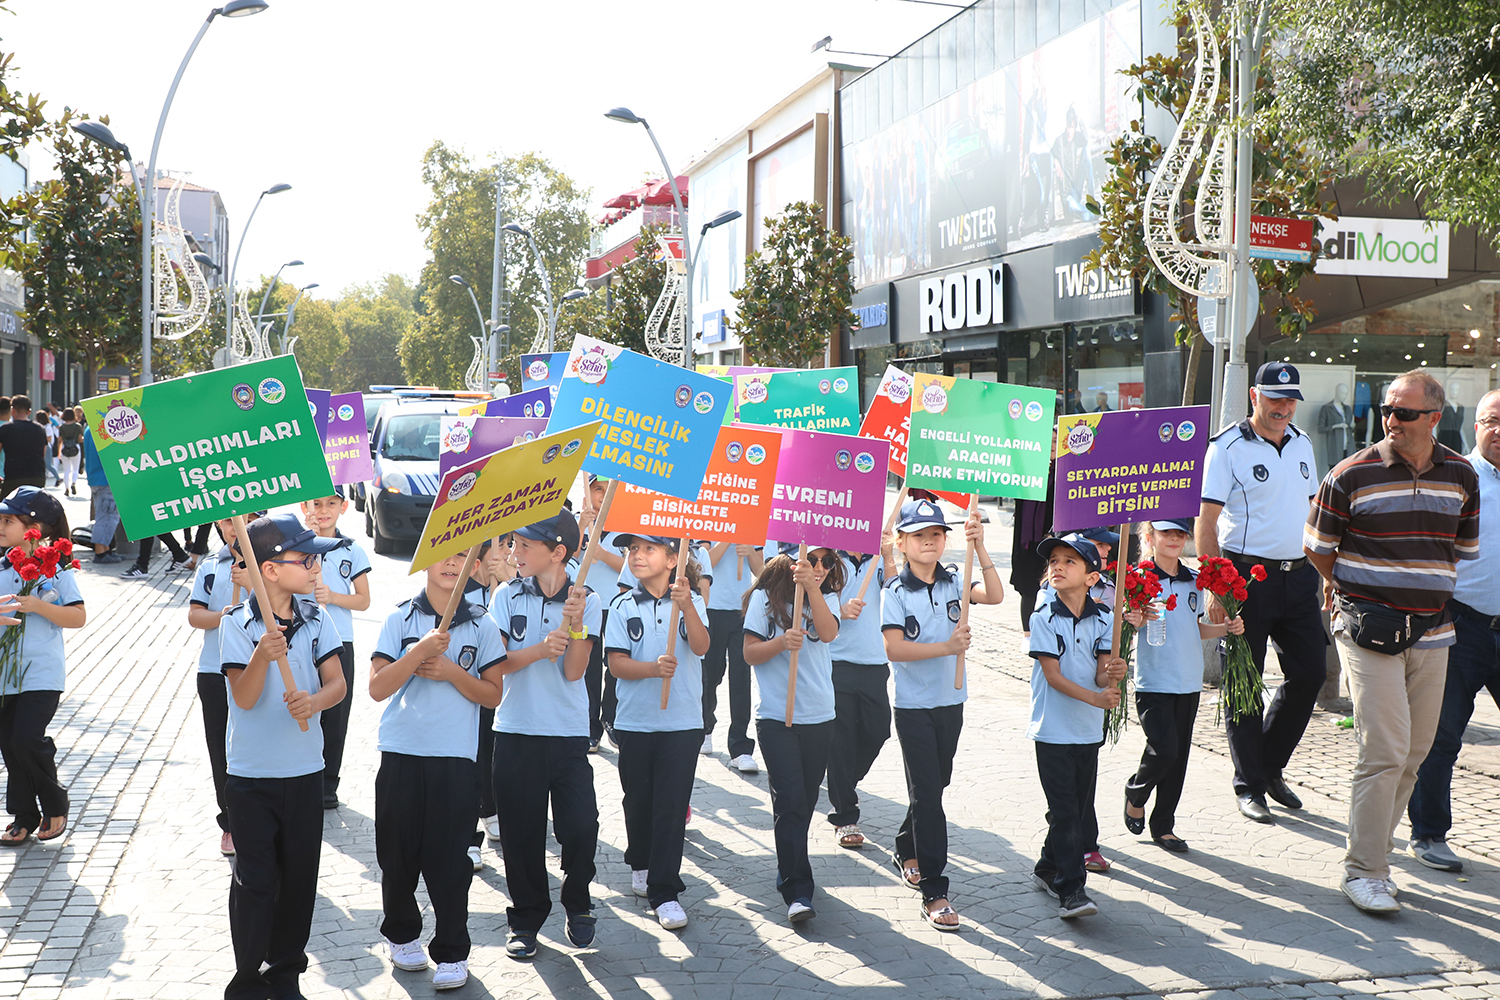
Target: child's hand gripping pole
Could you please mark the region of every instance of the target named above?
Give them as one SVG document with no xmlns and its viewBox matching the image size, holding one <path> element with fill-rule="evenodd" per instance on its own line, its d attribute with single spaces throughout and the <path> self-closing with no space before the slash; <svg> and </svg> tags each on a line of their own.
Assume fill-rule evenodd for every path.
<svg viewBox="0 0 1500 1000">
<path fill-rule="evenodd" d="M 791 649 L 790 654 L 785 722 L 786 728 L 791 728 L 793 723 L 798 661 L 800 649 Z M 791 628 L 800 627 L 802 619 L 802 608 L 805 596 L 805 590 L 803 584 L 799 582 L 795 585 L 793 605 L 791 611 Z M 804 541 L 799 546 L 797 560 L 799 564 L 807 559 L 808 544 Z"/>
<path fill-rule="evenodd" d="M 899 519 L 901 509 L 905 501 L 909 489 L 904 484 L 898 493 L 894 507 L 888 516 L 882 534 L 882 538 L 891 533 L 894 529 Z M 856 596 L 857 600 L 863 601 L 867 592 L 871 580 L 875 575 L 875 568 L 873 564 L 868 574 L 861 583 Z M 879 558 L 881 553 L 877 552 L 874 557 Z"/>
<path fill-rule="evenodd" d="M 236 533 L 236 538 L 242 546 L 241 552 L 245 557 L 247 571 L 250 575 L 254 592 L 260 608 L 264 625 L 267 630 L 275 629 L 277 625 L 272 611 L 262 575 L 246 530 L 246 522 L 243 515 L 235 515 L 233 519 Z M 282 656 L 277 662 L 285 691 L 289 693 L 296 691 L 297 687 L 286 658 Z M 301 731 L 306 732 L 309 728 L 306 720 L 297 720 Z"/>
<path fill-rule="evenodd" d="M 581 587 L 585 585 L 586 579 L 595 560 L 604 525 L 618 485 L 618 480 L 610 480 L 603 499 L 599 507 L 585 552 L 580 562 L 575 585 Z M 568 619 L 564 623 L 569 632 L 577 631 L 576 625 L 582 624 Z"/>
<path fill-rule="evenodd" d="M 972 573 L 975 557 L 975 544 L 971 541 L 966 541 L 966 550 L 959 620 L 957 624 L 961 626 L 968 623 L 971 593 Z M 964 687 L 966 650 L 957 652 L 954 685 L 956 690 Z M 977 512 L 979 494 L 975 493 L 972 497 L 966 514 L 965 523 Z"/>
<path fill-rule="evenodd" d="M 667 656 L 674 656 L 680 609 L 674 600 L 669 613 L 667 643 L 665 651 Z M 680 541 L 677 575 L 679 579 L 686 579 L 687 560 L 690 556 L 691 540 L 683 537 Z M 660 702 L 660 710 L 665 711 L 668 706 L 672 677 L 663 678 Z"/>
<path fill-rule="evenodd" d="M 462 601 L 466 586 L 482 544 L 473 545 L 468 551 L 458 580 L 437 629 L 441 632 L 448 632 L 456 612 Z M 496 686 L 501 688 L 503 694 L 503 678 L 495 680 Z"/>
</svg>

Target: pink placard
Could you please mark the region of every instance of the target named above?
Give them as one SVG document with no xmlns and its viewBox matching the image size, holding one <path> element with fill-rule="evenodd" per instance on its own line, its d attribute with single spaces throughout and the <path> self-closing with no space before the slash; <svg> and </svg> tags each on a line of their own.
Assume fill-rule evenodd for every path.
<svg viewBox="0 0 1500 1000">
<path fill-rule="evenodd" d="M 782 443 L 768 529 L 769 540 L 784 542 L 807 542 L 809 546 L 835 548 L 857 553 L 877 553 L 884 519 L 885 487 L 889 456 L 889 442 L 879 439 L 796 429 L 782 429 Z"/>
</svg>

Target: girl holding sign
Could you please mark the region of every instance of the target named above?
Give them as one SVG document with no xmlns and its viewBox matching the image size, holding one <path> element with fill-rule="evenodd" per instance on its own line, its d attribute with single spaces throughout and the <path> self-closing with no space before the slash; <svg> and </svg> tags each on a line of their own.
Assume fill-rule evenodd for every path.
<svg viewBox="0 0 1500 1000">
<path fill-rule="evenodd" d="M 683 573 L 678 573 L 680 540 L 644 535 L 621 535 L 618 540 L 627 546 L 629 567 L 639 584 L 612 601 L 605 629 L 605 654 L 611 674 L 618 680 L 615 730 L 627 841 L 625 858 L 631 869 L 633 893 L 647 898 L 662 927 L 674 931 L 687 925 L 687 916 L 677 897 L 686 888 L 680 877 L 685 825 L 703 730 L 701 658 L 710 645 L 704 600 L 697 592 L 698 568 L 689 556 Z M 662 702 L 664 679 L 672 679 L 666 704 Z"/>
<path fill-rule="evenodd" d="M 754 669 L 761 697 L 757 713 L 757 730 L 769 779 L 778 867 L 777 887 L 788 905 L 788 920 L 799 923 L 815 916 L 811 900 L 814 887 L 807 847 L 808 831 L 828 761 L 835 715 L 830 644 L 840 632 L 838 598 L 845 582 L 841 559 L 831 549 L 819 547 L 796 563 L 785 553 L 770 559 L 744 602 L 744 657 Z M 793 653 L 799 659 L 791 718 L 786 717 Z M 808 608 L 794 608 L 796 594 L 803 592 Z"/>
<path fill-rule="evenodd" d="M 962 579 L 956 568 L 940 565 L 949 530 L 940 507 L 921 499 L 902 506 L 898 544 L 906 565 L 899 577 L 887 584 L 882 595 L 882 624 L 886 653 L 895 667 L 895 726 L 903 754 L 910 806 L 896 839 L 897 863 L 904 883 L 923 894 L 923 919 L 942 932 L 959 930 L 959 917 L 948 901 L 946 818 L 941 797 L 951 778 L 967 695 L 966 684 L 956 689 L 953 682 L 957 655 L 970 647 L 970 626 L 961 623 Z M 984 544 L 982 523 L 976 510 L 965 523 L 965 538 L 979 553 L 983 579 L 972 586 L 970 601 L 993 606 L 1001 602 L 1004 589 Z"/>
</svg>

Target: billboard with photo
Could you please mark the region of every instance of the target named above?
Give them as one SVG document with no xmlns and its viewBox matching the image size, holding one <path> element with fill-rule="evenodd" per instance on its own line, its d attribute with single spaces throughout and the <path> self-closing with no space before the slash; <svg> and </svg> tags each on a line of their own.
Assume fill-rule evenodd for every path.
<svg viewBox="0 0 1500 1000">
<path fill-rule="evenodd" d="M 1096 221 L 1085 200 L 1097 194 L 1105 172 L 1104 154 L 1110 142 L 1139 113 L 1122 70 L 1141 58 L 1140 4 L 1131 1 L 1054 38 L 1006 66 L 844 148 L 844 225 L 854 241 L 856 286 L 860 286 L 1046 244 L 1092 232 Z M 850 100 L 888 100 L 885 88 L 866 87 L 850 94 Z"/>
</svg>

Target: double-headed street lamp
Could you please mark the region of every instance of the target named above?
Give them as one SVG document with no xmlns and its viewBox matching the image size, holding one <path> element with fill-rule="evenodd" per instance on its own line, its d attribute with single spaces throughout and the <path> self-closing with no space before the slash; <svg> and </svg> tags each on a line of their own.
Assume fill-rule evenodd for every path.
<svg viewBox="0 0 1500 1000">
<path fill-rule="evenodd" d="M 449 281 L 462 287 L 468 292 L 479 323 L 481 334 L 478 338 L 471 337 L 480 356 L 475 359 L 481 362 L 487 370 L 480 373 L 480 382 L 478 387 L 471 382 L 467 387 L 472 390 L 478 391 L 484 384 L 488 377 L 488 347 L 489 341 L 488 328 L 479 305 L 472 285 L 460 275 L 454 274 L 449 276 Z M 472 364 L 470 371 L 472 376 Z"/>
<path fill-rule="evenodd" d="M 550 353 L 554 350 L 555 342 L 556 322 L 561 304 L 587 296 L 587 292 L 580 289 L 573 289 L 565 293 L 562 298 L 562 303 L 554 303 L 549 278 L 543 258 L 532 234 L 518 224 L 512 223 L 502 227 L 503 231 L 526 237 L 531 247 L 536 264 L 536 269 L 542 281 L 544 296 L 546 301 L 547 337 L 545 350 Z"/>
<path fill-rule="evenodd" d="M 258 197 L 243 227 L 230 270 L 228 283 L 225 287 L 226 317 L 226 363 L 232 363 L 233 357 L 232 341 L 233 337 L 233 324 L 237 298 L 235 286 L 238 260 L 248 231 L 260 204 L 265 196 L 278 194 L 291 189 L 291 185 L 286 183 L 277 183 L 262 191 Z M 301 260 L 289 263 L 301 264 Z M 264 309 L 264 299 L 260 308 Z"/>
<path fill-rule="evenodd" d="M 129 166 L 136 183 L 141 208 L 142 354 L 141 384 L 152 383 L 151 352 L 154 323 L 153 217 L 154 213 L 156 162 L 167 116 L 176 92 L 190 60 L 215 17 L 238 18 L 262 12 L 270 6 L 267 0 L 230 0 L 222 6 L 212 9 L 185 54 L 170 87 L 163 105 L 154 137 L 144 182 L 135 178 L 134 165 Z M 122 154 L 129 165 L 130 159 L 128 146 L 116 139 L 108 128 L 98 123 L 86 122 L 74 127 L 80 133 Z"/>
<path fill-rule="evenodd" d="M 294 259 L 279 266 L 267 288 L 257 310 L 254 327 L 258 330 L 271 296 L 279 280 L 279 275 L 286 267 L 303 266 L 304 262 L 299 259 Z"/>
<path fill-rule="evenodd" d="M 290 338 L 290 330 L 294 320 L 296 307 L 303 294 L 313 289 L 320 287 L 318 283 L 314 282 L 300 288 L 291 303 L 288 309 L 281 339 L 281 354 L 285 355 L 292 352 L 297 338 Z"/>
</svg>

